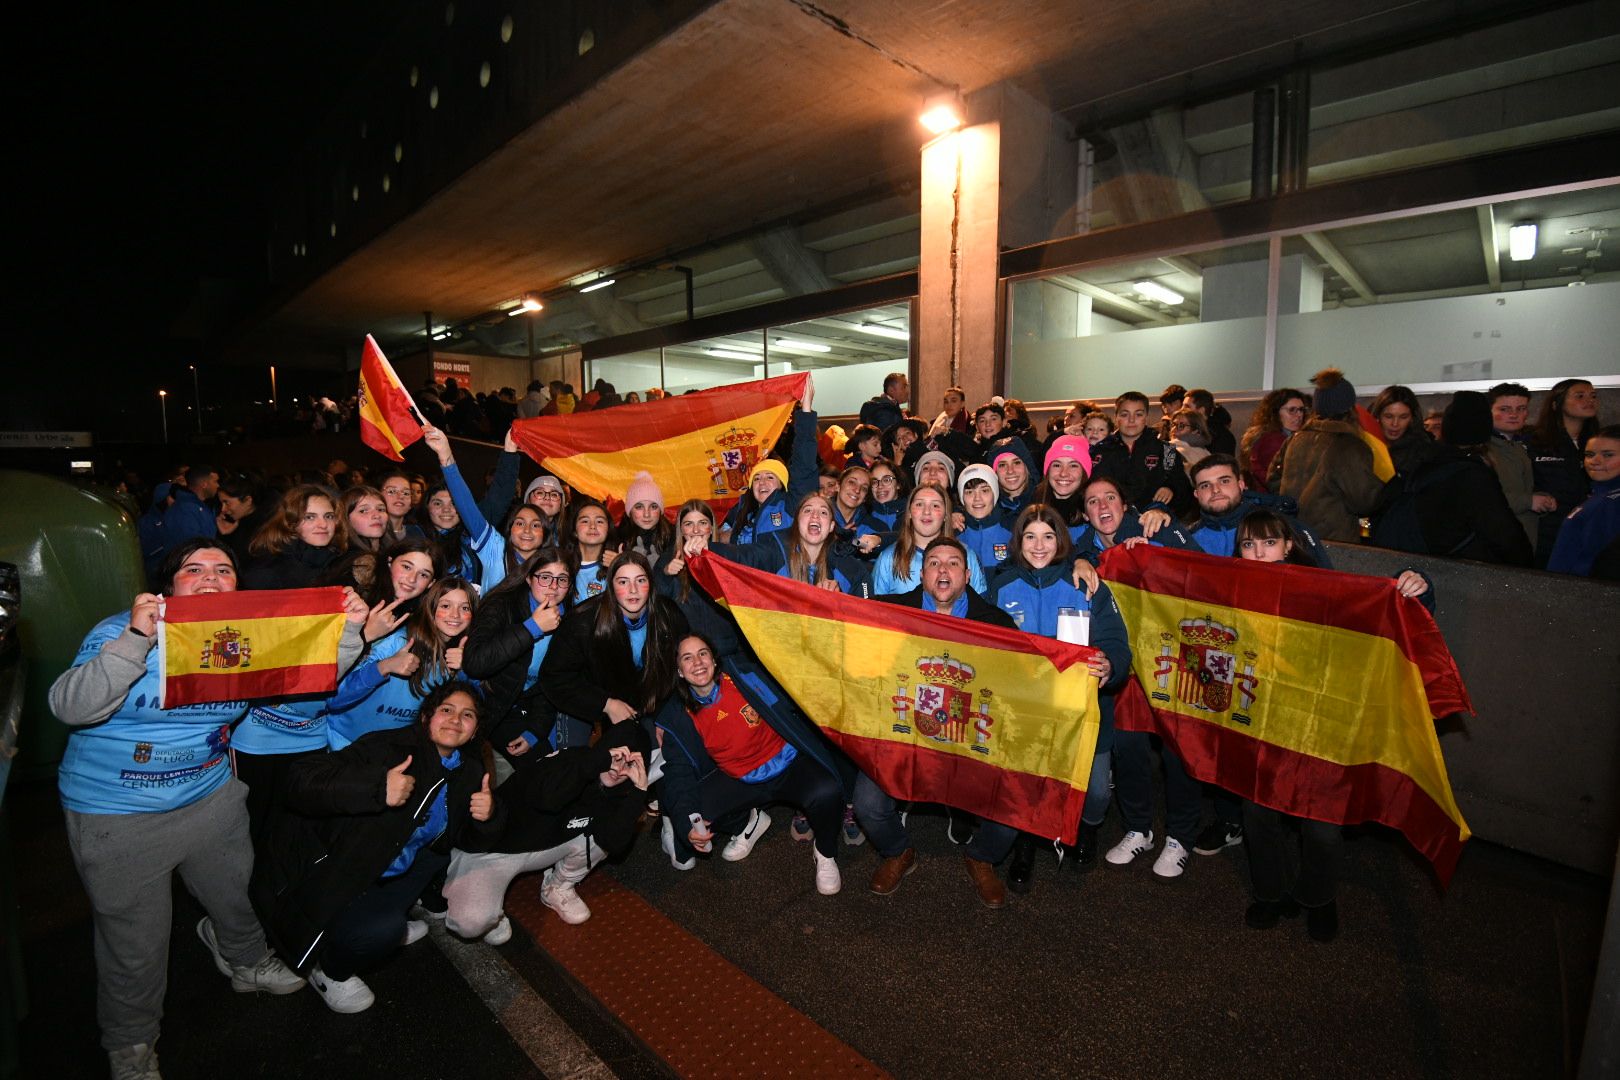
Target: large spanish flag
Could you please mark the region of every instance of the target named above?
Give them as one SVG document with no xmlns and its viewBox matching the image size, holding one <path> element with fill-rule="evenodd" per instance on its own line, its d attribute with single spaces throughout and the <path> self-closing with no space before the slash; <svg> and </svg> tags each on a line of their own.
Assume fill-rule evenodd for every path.
<svg viewBox="0 0 1620 1080">
<path fill-rule="evenodd" d="M 706 554 L 688 562 L 694 578 L 731 611 L 755 652 L 802 710 L 884 790 L 896 798 L 942 803 L 1045 837 L 1074 841 L 1098 735 L 1097 682 L 1085 665 L 1095 650 L 1013 630 L 831 592 L 758 571 Z"/>
<path fill-rule="evenodd" d="M 162 609 L 158 632 L 163 709 L 193 704 L 249 700 L 335 691 L 337 683 L 337 651 L 345 620 L 343 591 L 338 587 L 231 592 L 167 598 Z"/>
<path fill-rule="evenodd" d="M 635 475 L 644 470 L 656 477 L 669 508 L 693 498 L 719 503 L 736 499 L 744 492 L 751 468 L 768 453 L 791 418 L 794 404 L 803 395 L 809 375 L 800 373 L 563 417 L 539 417 L 514 421 L 511 430 L 514 439 L 527 454 L 571 486 L 597 499 L 622 499 Z"/>
<path fill-rule="evenodd" d="M 1101 568 L 1131 630 L 1134 676 L 1115 704 L 1118 727 L 1156 732 L 1172 744 L 1192 775 L 1254 802 L 1298 816 L 1338 824 L 1377 821 L 1400 830 L 1448 882 L 1469 830 L 1453 797 L 1433 720 L 1473 709 L 1461 678 L 1437 625 L 1418 601 L 1400 596 L 1393 581 L 1353 574 L 1140 546 L 1109 550 Z"/>
<path fill-rule="evenodd" d="M 395 461 L 403 461 L 402 449 L 422 438 L 422 427 L 413 401 L 372 337 L 367 334 L 363 350 L 358 395 L 361 439 L 367 445 Z"/>
</svg>

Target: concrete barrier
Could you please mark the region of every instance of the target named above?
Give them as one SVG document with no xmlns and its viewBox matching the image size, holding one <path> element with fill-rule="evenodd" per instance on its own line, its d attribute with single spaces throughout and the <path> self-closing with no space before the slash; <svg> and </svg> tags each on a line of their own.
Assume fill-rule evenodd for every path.
<svg viewBox="0 0 1620 1080">
<path fill-rule="evenodd" d="M 1620 585 L 1451 559 L 1417 556 L 1370 547 L 1332 544 L 1332 558 L 1339 569 L 1388 577 L 1409 566 L 1424 571 L 1433 581 L 1438 602 L 1437 619 L 1461 671 L 1478 715 L 1441 727 L 1441 744 L 1456 797 L 1473 832 L 1481 838 L 1603 876 L 1612 872 L 1620 830 Z"/>
</svg>

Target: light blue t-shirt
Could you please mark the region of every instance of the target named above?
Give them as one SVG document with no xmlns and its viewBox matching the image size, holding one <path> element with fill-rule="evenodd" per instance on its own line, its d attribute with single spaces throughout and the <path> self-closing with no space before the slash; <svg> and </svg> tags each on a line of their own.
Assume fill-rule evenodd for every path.
<svg viewBox="0 0 1620 1080">
<path fill-rule="evenodd" d="M 878 554 L 875 564 L 872 579 L 872 590 L 874 595 L 896 594 L 908 592 L 920 585 L 924 554 L 921 549 L 914 551 L 909 572 L 905 577 L 895 575 L 893 567 L 895 545 L 891 545 Z M 979 560 L 971 548 L 967 550 L 967 565 L 970 587 L 981 594 L 986 590 L 986 580 Z"/>
<path fill-rule="evenodd" d="M 162 709 L 158 649 L 147 652 L 145 673 L 136 681 L 115 713 L 100 724 L 73 728 L 57 775 L 63 806 L 76 812 L 111 814 L 162 812 L 187 806 L 215 792 L 232 777 L 227 755 L 231 725 L 248 710 L 247 701 L 201 704 L 168 710 Z M 131 619 L 127 610 L 102 621 L 87 635 L 74 660 L 75 668 L 98 656 L 104 646 L 124 633 Z"/>
<path fill-rule="evenodd" d="M 328 748 L 338 751 L 369 732 L 404 727 L 414 722 L 423 699 L 412 692 L 408 678 L 382 674 L 377 669 L 378 663 L 402 651 L 408 642 L 403 626 L 375 643 L 366 659 L 344 677 L 329 704 L 326 735 Z M 429 681 L 424 689 L 430 691 L 434 684 Z"/>
</svg>

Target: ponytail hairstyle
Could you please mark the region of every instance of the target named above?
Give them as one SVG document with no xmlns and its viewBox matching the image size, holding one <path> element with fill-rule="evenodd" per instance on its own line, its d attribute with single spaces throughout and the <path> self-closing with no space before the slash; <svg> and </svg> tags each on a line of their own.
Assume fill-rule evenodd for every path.
<svg viewBox="0 0 1620 1080">
<path fill-rule="evenodd" d="M 451 645 L 435 626 L 433 617 L 439 603 L 449 593 L 462 590 L 467 596 L 471 607 L 476 612 L 478 594 L 475 587 L 464 578 L 453 574 L 438 579 L 421 598 L 418 606 L 406 624 L 407 646 L 421 661 L 416 671 L 409 676 L 408 683 L 412 694 L 420 698 L 425 695 L 430 687 L 445 679 L 448 674 L 445 658 L 446 651 Z"/>
</svg>

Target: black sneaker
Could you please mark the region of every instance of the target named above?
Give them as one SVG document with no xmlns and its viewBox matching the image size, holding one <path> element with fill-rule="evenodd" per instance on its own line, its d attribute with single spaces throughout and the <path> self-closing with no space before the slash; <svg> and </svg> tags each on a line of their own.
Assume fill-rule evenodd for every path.
<svg viewBox="0 0 1620 1080">
<path fill-rule="evenodd" d="M 1243 839 L 1243 830 L 1241 825 L 1215 821 L 1200 832 L 1192 849 L 1196 854 L 1209 856 L 1218 854 L 1226 848 L 1241 844 Z"/>
</svg>

